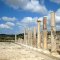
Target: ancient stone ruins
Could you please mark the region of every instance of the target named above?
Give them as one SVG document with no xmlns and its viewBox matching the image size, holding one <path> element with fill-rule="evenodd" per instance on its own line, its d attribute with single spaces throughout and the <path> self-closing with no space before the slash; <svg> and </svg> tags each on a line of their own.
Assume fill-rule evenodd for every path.
<svg viewBox="0 0 60 60">
<path fill-rule="evenodd" d="M 15 34 L 15 35 L 10 35 L 10 38 L 9 38 L 9 36 L 6 36 L 6 38 L 5 38 L 5 34 L 3 38 L 5 38 L 5 39 L 0 39 L 2 41 L 0 42 L 0 60 L 60 60 L 60 53 L 59 52 L 60 52 L 60 47 L 59 46 L 60 46 L 60 38 L 59 39 L 57 39 L 58 37 L 57 37 L 57 32 L 56 32 L 57 30 L 56 30 L 56 20 L 55 20 L 55 13 L 53 12 L 50 13 L 50 22 L 51 24 L 50 24 L 50 27 L 51 27 L 50 31 L 48 31 L 48 27 L 47 27 L 47 20 L 49 19 L 46 16 L 43 17 L 43 20 L 41 21 L 41 20 L 38 20 L 36 21 L 36 25 L 33 26 L 32 30 L 31 28 L 26 28 L 24 27 L 23 31 L 24 30 L 22 34 L 20 33 L 19 34 Z M 41 26 L 41 23 L 43 23 L 43 25 Z M 14 36 L 11 38 L 11 36 Z M 8 40 L 6 38 L 9 38 Z M 50 33 L 49 35 L 48 33 Z M 14 37 L 14 39 L 12 39 Z M 42 27 L 42 30 L 41 27 Z M 59 36 L 60 37 L 60 35 Z M 0 38 L 1 38 L 2 36 Z M 23 25 L 23 24 L 22 24 Z M 28 26 L 29 27 L 29 26 Z M 42 27 L 43 26 L 43 27 Z M 22 28 L 21 28 L 22 29 Z M 19 34 L 20 34 L 20 35 Z M 11 39 L 10 39 L 11 38 Z M 59 48 L 58 47 L 59 47 Z M 58 51 L 59 51 L 59 52 Z"/>
<path fill-rule="evenodd" d="M 60 56 L 57 52 L 57 51 L 56 47 L 57 49 L 56 44 L 56 26 L 55 22 L 56 24 L 55 19 L 55 13 L 53 12 L 50 13 L 51 17 L 50 16 L 51 21 L 50 19 L 51 25 L 51 31 L 50 29 L 51 33 L 51 45 L 50 43 L 51 47 L 51 51 L 49 52 L 48 48 L 47 35 L 47 31 L 48 33 L 47 28 L 47 17 L 45 17 L 47 16 L 43 17 L 43 32 L 41 36 L 41 28 L 40 30 L 41 21 L 39 20 L 37 20 L 37 27 L 38 28 L 34 27 L 34 31 L 32 32 L 31 30 L 27 29 L 24 30 L 24 39 L 21 39 L 19 43 L 24 44 L 26 46 L 32 47 L 35 48 L 40 49 L 44 51 L 48 54 L 48 53 L 54 56 Z M 15 40 L 17 43 L 16 39 L 16 35 L 15 38 Z M 41 37 L 43 40 L 44 41 L 41 41 Z M 43 39 L 42 37 L 43 35 Z M 19 39 L 18 40 L 19 42 Z"/>
</svg>

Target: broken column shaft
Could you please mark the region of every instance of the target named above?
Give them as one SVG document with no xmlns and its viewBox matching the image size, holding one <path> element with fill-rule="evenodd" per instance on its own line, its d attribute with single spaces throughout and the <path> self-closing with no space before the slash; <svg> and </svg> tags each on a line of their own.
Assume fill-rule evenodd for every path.
<svg viewBox="0 0 60 60">
<path fill-rule="evenodd" d="M 30 45 L 33 46 L 32 43 L 33 42 L 32 39 L 32 31 L 30 31 Z"/>
<path fill-rule="evenodd" d="M 51 12 L 51 51 L 52 53 L 56 52 L 56 32 L 55 19 L 55 13 L 53 12 Z"/>
<path fill-rule="evenodd" d="M 36 42 L 37 44 L 36 37 L 36 27 L 34 27 L 34 31 L 33 38 L 33 47 L 36 47 Z"/>
<path fill-rule="evenodd" d="M 40 22 L 42 21 L 37 20 L 38 25 L 38 29 L 37 38 L 37 48 L 41 48 L 41 39 L 40 28 Z"/>
<path fill-rule="evenodd" d="M 29 28 L 28 33 L 28 45 L 32 46 L 32 32 Z"/>
<path fill-rule="evenodd" d="M 30 30 L 28 30 L 28 45 L 30 45 Z"/>
<path fill-rule="evenodd" d="M 44 17 L 43 20 L 43 38 L 44 44 L 43 45 L 44 49 L 47 49 L 47 17 Z"/>
<path fill-rule="evenodd" d="M 17 35 L 15 33 L 15 42 L 17 42 Z"/>
<path fill-rule="evenodd" d="M 25 28 L 24 35 L 24 42 L 27 46 L 28 34 L 26 29 Z"/>
</svg>

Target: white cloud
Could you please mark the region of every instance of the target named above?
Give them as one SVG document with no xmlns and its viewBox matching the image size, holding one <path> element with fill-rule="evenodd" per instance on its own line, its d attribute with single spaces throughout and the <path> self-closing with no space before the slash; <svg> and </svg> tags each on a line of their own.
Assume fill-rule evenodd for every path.
<svg viewBox="0 0 60 60">
<path fill-rule="evenodd" d="M 3 0 L 5 3 L 16 9 L 18 9 L 23 7 L 30 1 L 28 0 Z"/>
<path fill-rule="evenodd" d="M 33 12 L 39 12 L 44 14 L 44 12 L 47 13 L 47 10 L 45 6 L 38 3 L 40 2 L 38 0 L 34 1 L 36 0 L 31 0 L 31 2 L 27 3 L 27 4 L 24 8 L 24 9 L 29 10 L 31 10 Z"/>
<path fill-rule="evenodd" d="M 56 15 L 59 16 L 60 16 L 60 8 L 56 11 Z"/>
<path fill-rule="evenodd" d="M 5 28 L 10 29 L 10 26 L 9 26 L 5 24 L 0 24 L 0 28 Z"/>
<path fill-rule="evenodd" d="M 56 12 L 56 23 L 57 27 L 56 25 L 58 31 L 59 29 L 60 31 L 60 16 L 59 12 L 60 14 L 60 10 L 59 8 Z"/>
<path fill-rule="evenodd" d="M 50 1 L 55 3 L 60 4 L 60 0 L 50 0 Z"/>
<path fill-rule="evenodd" d="M 35 18 L 29 17 L 25 17 L 20 21 L 23 22 L 27 23 L 36 22 L 38 18 L 39 17 L 33 17 Z"/>
<path fill-rule="evenodd" d="M 15 24 L 11 22 L 7 22 L 6 25 L 11 26 L 15 26 Z"/>
<path fill-rule="evenodd" d="M 8 21 L 13 21 L 18 20 L 14 17 L 10 18 L 12 17 L 7 17 L 5 16 L 1 18 L 1 20 Z"/>
<path fill-rule="evenodd" d="M 56 20 L 59 24 L 60 22 L 60 10 L 59 8 L 56 12 Z"/>
<path fill-rule="evenodd" d="M 14 17 L 10 18 L 12 17 L 8 17 L 4 16 L 6 17 L 1 17 L 0 20 L 6 21 L 6 23 L 0 24 L 0 28 L 6 28 L 10 29 L 14 26 L 16 25 L 14 24 L 13 21 L 18 20 Z M 12 22 L 11 22 L 11 21 L 12 21 Z"/>
<path fill-rule="evenodd" d="M 56 22 L 59 22 L 60 24 L 60 16 L 56 16 Z"/>
<path fill-rule="evenodd" d="M 11 22 L 7 22 L 4 24 L 0 24 L 0 28 L 2 28 L 11 29 L 14 25 L 15 27 L 15 24 Z"/>
<path fill-rule="evenodd" d="M 4 0 L 5 3 L 12 7 L 16 9 L 20 9 L 21 8 L 25 10 L 28 10 L 33 12 L 37 12 L 45 14 L 47 13 L 47 9 L 46 9 L 45 5 L 40 4 L 39 1 L 40 0 Z"/>
<path fill-rule="evenodd" d="M 16 23 L 18 25 L 16 26 L 22 27 L 20 26 L 25 27 L 31 27 L 36 25 L 38 17 L 33 17 L 35 18 L 29 17 L 23 17 L 25 18 L 21 19 L 21 21 Z"/>
</svg>

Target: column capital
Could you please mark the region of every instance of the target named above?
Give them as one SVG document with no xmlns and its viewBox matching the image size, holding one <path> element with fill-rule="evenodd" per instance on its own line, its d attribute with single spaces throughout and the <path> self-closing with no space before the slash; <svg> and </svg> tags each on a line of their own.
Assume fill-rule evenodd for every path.
<svg viewBox="0 0 60 60">
<path fill-rule="evenodd" d="M 41 41 L 40 30 L 40 22 L 42 21 L 38 20 L 37 19 L 38 27 L 37 38 L 37 47 L 40 48 L 41 48 Z"/>
<path fill-rule="evenodd" d="M 37 22 L 42 22 L 39 20 L 37 20 Z"/>
</svg>

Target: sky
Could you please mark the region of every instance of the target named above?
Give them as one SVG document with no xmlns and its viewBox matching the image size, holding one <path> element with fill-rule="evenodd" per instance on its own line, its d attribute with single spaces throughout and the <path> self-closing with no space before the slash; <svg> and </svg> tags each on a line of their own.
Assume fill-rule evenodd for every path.
<svg viewBox="0 0 60 60">
<path fill-rule="evenodd" d="M 53 11 L 55 12 L 56 28 L 56 30 L 60 31 L 60 0 L 0 0 L 0 34 L 13 34 L 22 33 L 24 29 L 28 27 L 32 29 L 33 29 L 33 27 L 37 25 L 37 21 L 36 23 L 37 19 L 41 20 L 41 30 L 42 28 L 43 24 L 42 20 L 43 22 L 43 17 L 46 16 L 47 18 L 47 25 L 48 31 L 51 29 L 50 24 L 50 12 Z"/>
</svg>

